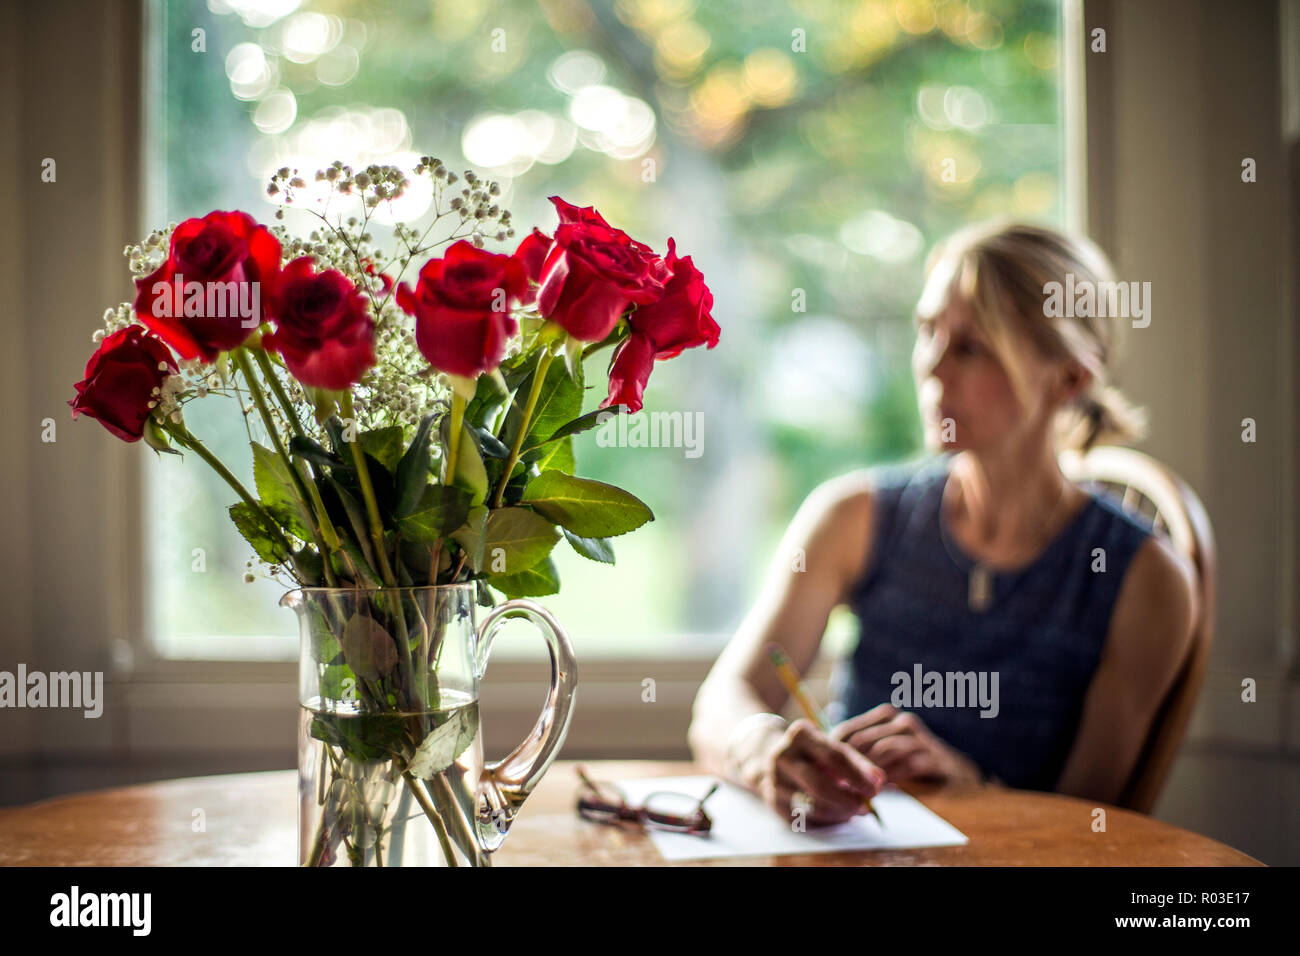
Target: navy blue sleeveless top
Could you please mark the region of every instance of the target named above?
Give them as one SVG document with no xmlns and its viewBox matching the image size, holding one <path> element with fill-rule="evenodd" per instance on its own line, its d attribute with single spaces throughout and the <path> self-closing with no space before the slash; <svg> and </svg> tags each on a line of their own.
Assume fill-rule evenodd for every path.
<svg viewBox="0 0 1300 956">
<path fill-rule="evenodd" d="M 856 648 L 834 671 L 828 717 L 835 723 L 887 702 L 916 713 L 933 733 L 1012 787 L 1053 790 L 1075 738 L 1086 691 L 1096 669 L 1124 573 L 1136 551 L 1152 532 L 1146 520 L 1128 516 L 1109 495 L 1095 493 L 1030 565 L 1015 571 L 993 571 L 993 600 L 983 612 L 968 608 L 968 574 L 974 563 L 941 521 L 939 506 L 953 451 L 872 471 L 874 538 L 869 567 L 851 591 L 848 602 L 861 624 Z"/>
</svg>

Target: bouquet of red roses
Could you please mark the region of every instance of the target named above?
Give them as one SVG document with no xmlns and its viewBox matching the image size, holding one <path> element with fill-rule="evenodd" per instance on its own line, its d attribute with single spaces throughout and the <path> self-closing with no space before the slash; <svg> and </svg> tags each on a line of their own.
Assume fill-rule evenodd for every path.
<svg viewBox="0 0 1300 956">
<path fill-rule="evenodd" d="M 302 788 L 322 808 L 313 834 L 300 851 L 305 864 L 351 863 L 390 862 L 401 854 L 409 808 L 389 806 L 395 791 L 415 800 L 434 826 L 445 862 L 484 863 L 467 768 L 455 764 L 478 737 L 477 708 L 442 653 L 454 625 L 448 603 L 411 601 L 416 590 L 470 584 L 479 603 L 555 593 L 560 583 L 550 554 L 561 538 L 585 558 L 613 564 L 611 540 L 653 519 L 650 508 L 623 489 L 576 475 L 572 437 L 620 412 L 637 413 L 654 362 L 719 340 L 710 291 L 689 257 L 678 257 L 672 238 L 665 257 L 606 222 L 596 210 L 552 197 L 560 221 L 550 236 L 534 227 L 509 255 L 483 249 L 514 236 L 509 213 L 498 206 L 499 186 L 466 170 L 460 194 L 446 200 L 460 178 L 429 156 L 413 172 L 431 182 L 435 210 L 428 226 L 393 225 L 394 251 L 377 248 L 368 229 L 411 185 L 402 169 L 373 165 L 358 171 L 337 161 L 308 180 L 282 168 L 267 185 L 270 196 L 315 213 L 321 224 L 304 239 L 242 213 L 218 211 L 160 230 L 126 251 L 137 289 L 134 301 L 110 310 L 71 406 L 129 443 L 142 439 L 158 452 L 192 452 L 217 471 L 237 497 L 229 516 L 263 563 L 323 595 L 304 628 L 303 749 L 320 769 Z M 194 400 L 233 400 L 248 428 L 255 486 L 247 489 L 186 424 L 185 407 Z M 584 414 L 584 358 L 612 348 L 603 401 Z"/>
<path fill-rule="evenodd" d="M 664 257 L 606 222 L 599 212 L 552 197 L 560 221 L 551 236 L 534 227 L 511 255 L 486 251 L 484 239 L 514 236 L 509 213 L 494 202 L 500 188 L 466 170 L 460 195 L 443 204 L 458 176 L 428 156 L 414 170 L 433 181 L 434 221 L 422 231 L 400 222 L 393 229 L 398 251 L 386 256 L 372 245 L 369 229 L 376 208 L 402 196 L 410 182 L 396 166 L 371 166 L 360 172 L 338 162 L 317 173 L 312 187 L 293 170 L 280 169 L 267 191 L 289 205 L 305 193 L 322 226 L 304 240 L 259 224 L 245 213 L 217 211 L 158 232 L 126 250 L 138 290 L 133 302 L 112 310 L 71 405 L 127 442 L 142 439 L 158 451 L 190 450 L 218 471 L 238 496 L 230 517 L 262 561 L 304 586 L 406 586 L 480 580 L 508 597 L 555 593 L 559 582 L 549 553 L 563 535 L 582 556 L 612 563 L 610 539 L 653 519 L 645 504 L 619 488 L 576 476 L 571 438 L 618 411 L 637 412 L 654 363 L 698 345 L 716 346 L 720 331 L 710 314 L 713 297 L 689 257 L 678 257 L 672 238 Z M 255 489 L 246 489 L 186 425 L 183 412 L 190 400 L 232 397 L 251 426 Z M 583 415 L 583 358 L 612 347 L 606 395 L 596 410 Z M 350 197 L 359 202 L 359 215 L 331 217 L 329 206 Z M 430 242 L 430 233 L 444 220 L 454 224 L 448 236 Z"/>
</svg>

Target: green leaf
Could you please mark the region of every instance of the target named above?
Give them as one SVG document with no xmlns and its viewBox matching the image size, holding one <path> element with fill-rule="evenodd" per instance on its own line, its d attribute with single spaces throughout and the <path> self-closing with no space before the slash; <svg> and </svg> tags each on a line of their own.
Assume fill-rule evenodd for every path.
<svg viewBox="0 0 1300 956">
<path fill-rule="evenodd" d="M 485 456 L 500 459 L 506 459 L 509 455 L 509 448 L 503 443 L 490 431 L 485 428 L 474 426 L 473 430 L 478 442 L 480 453 Z"/>
<path fill-rule="evenodd" d="M 342 663 L 340 656 L 342 650 L 330 627 L 324 611 L 318 602 L 309 602 L 308 618 L 312 660 L 327 665 Z"/>
<path fill-rule="evenodd" d="M 270 517 L 283 529 L 293 536 L 305 541 L 311 541 L 310 534 L 303 525 L 301 518 L 296 514 L 296 509 L 284 504 L 264 504 L 263 508 Z"/>
<path fill-rule="evenodd" d="M 471 508 L 464 525 L 452 533 L 452 537 L 466 553 L 467 563 L 471 570 L 477 573 L 482 569 L 484 554 L 485 539 L 484 532 L 489 510 L 482 505 Z"/>
<path fill-rule="evenodd" d="M 356 677 L 352 670 L 344 664 L 325 666 L 320 681 L 320 692 L 322 697 L 329 700 L 342 700 L 359 693 Z M 351 684 L 345 683 L 350 680 Z"/>
<path fill-rule="evenodd" d="M 331 415 L 324 424 L 331 441 L 332 448 L 335 455 L 350 467 L 353 461 L 350 448 L 345 436 L 347 430 L 344 426 L 342 419 L 335 415 Z"/>
<path fill-rule="evenodd" d="M 498 369 L 490 373 L 479 375 L 474 398 L 466 404 L 464 420 L 476 426 L 485 427 L 494 420 L 510 396 L 510 389 L 502 372 Z"/>
<path fill-rule="evenodd" d="M 171 446 L 168 434 L 152 415 L 147 415 L 143 423 L 142 436 L 146 444 L 158 453 L 166 453 L 183 457 L 179 451 Z"/>
<path fill-rule="evenodd" d="M 526 508 L 509 507 L 492 510 L 488 516 L 484 538 L 484 559 L 487 569 L 506 574 L 515 574 L 533 566 L 549 554 L 560 537 L 560 532 L 546 519 Z"/>
<path fill-rule="evenodd" d="M 373 575 L 377 566 L 370 537 L 367 517 L 362 505 L 337 481 L 330 477 L 328 486 L 338 497 L 350 524 L 353 539 L 357 545 L 364 560 L 362 562 Z"/>
<path fill-rule="evenodd" d="M 576 461 L 573 450 L 573 441 L 571 436 L 566 436 L 558 441 L 541 446 L 538 450 L 542 453 L 535 461 L 539 472 L 555 470 L 571 474 L 576 468 Z"/>
<path fill-rule="evenodd" d="M 542 596 L 558 593 L 560 586 L 557 568 L 549 555 L 532 567 L 513 575 L 490 575 L 487 580 L 490 585 L 498 590 L 508 599 Z"/>
<path fill-rule="evenodd" d="M 581 381 L 571 379 L 562 362 L 553 360 L 549 366 L 538 397 L 523 445 L 527 447 L 540 444 L 562 426 L 581 414 L 583 391 Z M 507 415 L 502 441 L 510 446 L 518 432 L 523 405 L 532 386 L 533 375 L 521 383 Z"/>
<path fill-rule="evenodd" d="M 615 416 L 619 412 L 606 408 L 596 410 L 569 421 L 563 425 L 538 445 L 544 445 L 563 437 L 580 433 L 602 424 Z"/>
<path fill-rule="evenodd" d="M 489 486 L 487 474 L 477 441 L 477 436 L 467 425 L 463 425 L 458 448 L 455 469 L 454 483 L 468 491 L 471 505 L 479 505 L 485 500 Z"/>
<path fill-rule="evenodd" d="M 519 389 L 535 368 L 540 353 L 536 351 L 523 351 L 510 358 L 504 360 L 498 367 L 501 372 L 507 388 L 512 391 Z"/>
<path fill-rule="evenodd" d="M 337 722 L 333 720 L 331 715 L 322 715 L 314 718 L 310 726 L 310 733 L 313 738 L 318 739 L 335 748 L 344 748 L 347 742 L 343 735 Z"/>
<path fill-rule="evenodd" d="M 476 704 L 461 709 L 425 737 L 416 750 L 407 768 L 410 774 L 419 779 L 427 779 L 450 768 L 456 759 L 470 746 L 478 729 L 478 712 Z"/>
<path fill-rule="evenodd" d="M 404 517 L 411 514 L 419 501 L 428 480 L 430 465 L 430 436 L 436 413 L 431 413 L 422 419 L 411 445 L 398 463 L 396 473 L 396 498 L 393 513 L 398 517 Z"/>
<path fill-rule="evenodd" d="M 629 532 L 654 519 L 651 510 L 638 498 L 615 486 L 590 479 L 579 478 L 557 470 L 549 470 L 530 480 L 520 503 L 529 505 L 546 518 L 582 537 L 612 537 Z"/>
<path fill-rule="evenodd" d="M 565 528 L 561 528 L 563 534 L 577 553 L 591 560 L 612 565 L 616 563 L 612 545 L 608 538 L 598 537 L 582 537 L 577 535 Z"/>
<path fill-rule="evenodd" d="M 412 514 L 397 520 L 397 527 L 405 540 L 431 546 L 449 532 L 462 526 L 467 519 L 471 503 L 469 493 L 459 488 L 427 484 Z"/>
<path fill-rule="evenodd" d="M 361 453 L 369 474 L 371 486 L 375 497 L 377 509 L 382 519 L 393 520 L 396 496 L 394 476 L 376 459 L 362 449 Z M 349 451 L 349 459 L 346 465 L 333 467 L 328 475 L 335 480 L 358 501 L 364 501 L 364 493 L 361 485 L 359 473 Z"/>
<path fill-rule="evenodd" d="M 581 385 L 582 379 L 582 361 L 583 353 L 587 343 L 572 337 L 568 337 L 565 343 L 564 352 L 564 361 L 566 373 Z"/>
<path fill-rule="evenodd" d="M 583 395 L 583 384 L 582 367 L 578 364 L 576 377 L 571 377 L 562 361 L 552 361 L 525 440 L 525 445 L 533 445 L 551 437 L 558 429 L 581 415 Z"/>
<path fill-rule="evenodd" d="M 377 572 L 371 565 L 365 553 L 363 553 L 358 544 L 350 535 L 342 535 L 341 540 L 341 547 L 351 561 L 351 565 L 336 557 L 334 561 L 334 568 L 340 577 L 350 577 L 354 572 L 360 575 L 363 580 L 356 583 L 372 587 L 379 587 L 383 584 Z"/>
<path fill-rule="evenodd" d="M 385 532 L 385 551 L 392 554 L 391 567 L 396 575 L 398 587 L 411 587 L 416 586 L 416 581 L 409 568 L 402 558 L 402 540 L 399 532 Z M 429 562 L 423 561 L 426 567 Z"/>
<path fill-rule="evenodd" d="M 254 479 L 259 499 L 268 512 L 289 531 L 301 540 L 312 541 L 309 525 L 310 517 L 303 514 L 302 507 L 289 468 L 276 452 L 258 443 L 252 443 Z"/>
<path fill-rule="evenodd" d="M 316 715 L 310 726 L 310 734 L 332 746 L 341 749 L 350 760 L 360 763 L 373 760 L 390 759 L 404 750 L 407 737 L 407 720 L 399 715 L 383 713 L 357 716 L 324 713 Z"/>
<path fill-rule="evenodd" d="M 400 543 L 399 563 L 408 570 L 407 574 L 416 586 L 432 585 L 436 581 L 428 579 L 434 546 L 409 540 L 404 537 Z M 438 551 L 438 571 L 448 571 L 451 564 L 451 549 L 445 546 Z"/>
<path fill-rule="evenodd" d="M 241 501 L 228 509 L 231 518 L 237 529 L 262 560 L 272 564 L 281 564 L 287 561 L 289 556 L 280 539 L 266 525 L 264 519 L 245 502 Z"/>
<path fill-rule="evenodd" d="M 293 552 L 293 557 L 303 584 L 307 586 L 318 586 L 323 583 L 324 564 L 320 554 L 310 547 L 305 547 Z"/>
<path fill-rule="evenodd" d="M 290 453 L 301 457 L 318 466 L 339 467 L 344 465 L 343 459 L 331 453 L 313 440 L 300 436 L 293 436 L 290 441 Z"/>
<path fill-rule="evenodd" d="M 359 437 L 363 450 L 377 460 L 390 472 L 395 471 L 403 453 L 403 442 L 404 436 L 402 426 L 395 425 L 364 432 Z"/>
<path fill-rule="evenodd" d="M 397 652 L 394 640 L 374 618 L 356 612 L 347 622 L 339 642 L 348 665 L 359 677 L 375 680 L 390 673 L 397 664 Z"/>
</svg>

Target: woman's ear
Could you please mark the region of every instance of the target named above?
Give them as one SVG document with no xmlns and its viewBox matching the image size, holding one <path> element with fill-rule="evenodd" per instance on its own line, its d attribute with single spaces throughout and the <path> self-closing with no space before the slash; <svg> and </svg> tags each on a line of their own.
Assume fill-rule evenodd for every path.
<svg viewBox="0 0 1300 956">
<path fill-rule="evenodd" d="M 1075 401 L 1086 394 L 1092 383 L 1093 377 L 1092 372 L 1076 360 L 1068 360 L 1061 368 L 1056 385 L 1056 396 L 1058 405 L 1063 407 Z"/>
</svg>

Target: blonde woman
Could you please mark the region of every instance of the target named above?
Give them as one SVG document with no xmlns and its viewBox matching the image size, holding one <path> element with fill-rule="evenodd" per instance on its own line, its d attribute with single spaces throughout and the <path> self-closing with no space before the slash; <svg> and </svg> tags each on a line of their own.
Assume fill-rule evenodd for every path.
<svg viewBox="0 0 1300 956">
<path fill-rule="evenodd" d="M 1191 637 L 1196 601 L 1192 568 L 1167 545 L 1114 504 L 1066 480 L 1058 466 L 1058 450 L 1133 439 L 1142 433 L 1143 418 L 1109 382 L 1118 319 L 1062 315 L 1045 305 L 1049 283 L 1113 281 L 1109 262 L 1092 243 L 1029 224 L 993 224 L 964 229 L 938 246 L 927 263 L 926 282 L 916 310 L 913 366 L 929 455 L 919 461 L 839 476 L 816 488 L 799 510 L 785 535 L 760 598 L 725 649 L 698 693 L 689 738 L 697 760 L 755 792 L 780 815 L 804 800 L 811 824 L 842 823 L 886 782 L 928 778 L 959 785 L 986 779 L 1109 802 L 1118 800 Z M 807 720 L 782 720 L 787 694 L 764 654 L 769 640 L 783 645 L 801 674 L 814 662 L 831 610 L 845 603 L 861 622 L 858 644 L 836 676 L 829 735 Z M 967 700 L 924 697 L 915 676 L 976 674 Z"/>
</svg>

